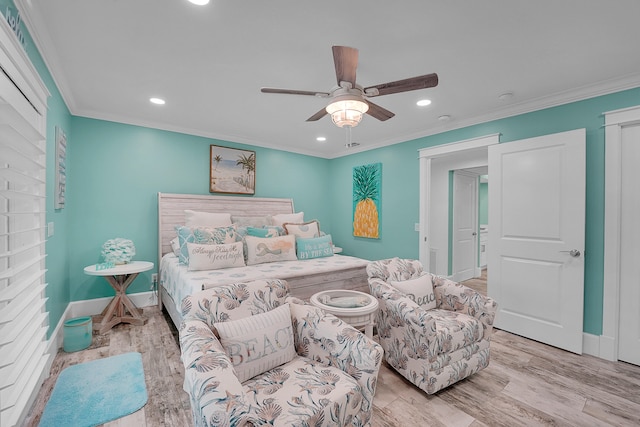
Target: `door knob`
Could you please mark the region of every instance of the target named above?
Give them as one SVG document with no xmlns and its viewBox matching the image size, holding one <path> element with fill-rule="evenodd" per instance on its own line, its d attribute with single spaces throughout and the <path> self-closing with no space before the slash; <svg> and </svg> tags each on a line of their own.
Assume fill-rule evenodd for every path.
<svg viewBox="0 0 640 427">
<path fill-rule="evenodd" d="M 578 257 L 582 254 L 581 253 L 580 251 L 576 249 L 571 249 L 573 250 L 565 251 L 558 251 L 560 252 L 564 252 L 569 253 L 570 256 L 578 258 L 576 257 Z"/>
</svg>

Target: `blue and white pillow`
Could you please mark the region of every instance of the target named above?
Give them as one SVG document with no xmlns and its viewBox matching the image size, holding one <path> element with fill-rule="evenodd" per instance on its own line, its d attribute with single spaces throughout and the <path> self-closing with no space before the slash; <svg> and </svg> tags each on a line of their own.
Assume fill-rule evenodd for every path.
<svg viewBox="0 0 640 427">
<path fill-rule="evenodd" d="M 196 227 L 176 226 L 176 230 L 178 235 L 178 241 L 179 251 L 178 256 L 180 264 L 189 264 L 189 256 L 187 243 L 214 244 L 227 244 L 237 242 L 235 226 L 219 227 L 215 228 L 207 227 Z"/>
<path fill-rule="evenodd" d="M 333 256 L 332 238 L 330 234 L 325 235 L 325 236 L 313 238 L 306 238 L 296 237 L 296 248 L 297 258 L 301 260 Z"/>
</svg>

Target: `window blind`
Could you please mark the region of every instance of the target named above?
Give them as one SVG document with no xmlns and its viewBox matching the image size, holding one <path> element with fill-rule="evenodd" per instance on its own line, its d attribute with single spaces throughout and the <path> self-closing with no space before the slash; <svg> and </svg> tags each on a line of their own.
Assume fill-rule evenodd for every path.
<svg viewBox="0 0 640 427">
<path fill-rule="evenodd" d="M 46 137 L 41 129 L 43 117 L 4 71 L 0 71 L 0 426 L 16 426 L 28 409 L 47 369 L 47 340 L 48 314 L 46 310 L 45 280 L 46 164 Z"/>
</svg>

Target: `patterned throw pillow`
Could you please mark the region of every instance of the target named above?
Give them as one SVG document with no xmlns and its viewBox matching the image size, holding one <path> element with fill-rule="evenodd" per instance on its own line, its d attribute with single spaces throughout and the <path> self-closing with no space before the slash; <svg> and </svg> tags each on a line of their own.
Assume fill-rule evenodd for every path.
<svg viewBox="0 0 640 427">
<path fill-rule="evenodd" d="M 193 228 L 193 233 L 195 237 L 195 243 L 206 244 L 226 244 L 236 242 L 236 227 L 233 225 L 230 226 L 212 228 L 210 227 L 197 227 Z"/>
<path fill-rule="evenodd" d="M 247 246 L 247 265 L 252 265 L 271 262 L 297 260 L 295 245 L 295 236 L 291 235 L 269 238 L 263 238 L 248 236 L 245 239 Z"/>
<path fill-rule="evenodd" d="M 236 240 L 236 234 L 234 226 L 221 227 L 217 228 L 203 227 L 197 227 L 193 228 L 184 226 L 176 226 L 178 237 L 179 252 L 178 256 L 180 264 L 188 264 L 189 258 L 187 243 L 214 244 L 223 244 L 234 243 Z"/>
<path fill-rule="evenodd" d="M 302 223 L 284 223 L 283 227 L 288 235 L 295 235 L 296 237 L 307 238 L 320 237 L 320 223 L 316 220 L 306 222 Z"/>
<path fill-rule="evenodd" d="M 258 375 L 292 360 L 296 356 L 289 303 L 287 303 L 270 311 L 234 321 L 214 323 L 213 327 L 217 330 L 222 345 L 234 366 L 238 379 L 242 383 Z"/>
<path fill-rule="evenodd" d="M 297 258 L 301 260 L 333 256 L 333 250 L 331 242 L 331 235 L 325 235 L 325 236 L 313 238 L 304 238 L 296 237 L 296 246 Z"/>
<path fill-rule="evenodd" d="M 261 237 L 265 238 L 272 237 L 276 237 L 280 235 L 278 231 L 278 227 L 270 226 L 268 227 L 259 228 L 251 227 L 247 227 L 247 235 L 257 237 Z"/>
<path fill-rule="evenodd" d="M 188 271 L 203 270 L 213 270 L 231 267 L 241 267 L 245 266 L 243 251 L 243 246 L 242 241 L 230 244 L 209 244 L 187 243 L 189 257 L 188 266 Z"/>
<path fill-rule="evenodd" d="M 391 286 L 403 293 L 410 299 L 423 308 L 428 310 L 436 308 L 436 299 L 430 275 L 422 275 L 420 277 L 403 281 L 390 281 Z"/>
</svg>

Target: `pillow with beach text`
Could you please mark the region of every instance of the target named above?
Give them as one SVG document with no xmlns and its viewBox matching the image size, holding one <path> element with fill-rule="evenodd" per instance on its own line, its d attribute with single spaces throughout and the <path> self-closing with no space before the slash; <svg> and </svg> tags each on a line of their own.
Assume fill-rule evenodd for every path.
<svg viewBox="0 0 640 427">
<path fill-rule="evenodd" d="M 390 281 L 390 285 L 394 288 L 403 293 L 410 299 L 423 308 L 427 310 L 436 308 L 436 299 L 430 275 L 424 275 L 417 278 L 403 281 Z"/>
<path fill-rule="evenodd" d="M 214 327 L 217 331 L 222 345 L 234 366 L 238 379 L 242 383 L 258 375 L 292 360 L 296 356 L 289 303 L 285 304 L 267 312 L 236 320 L 214 323 Z"/>
</svg>

